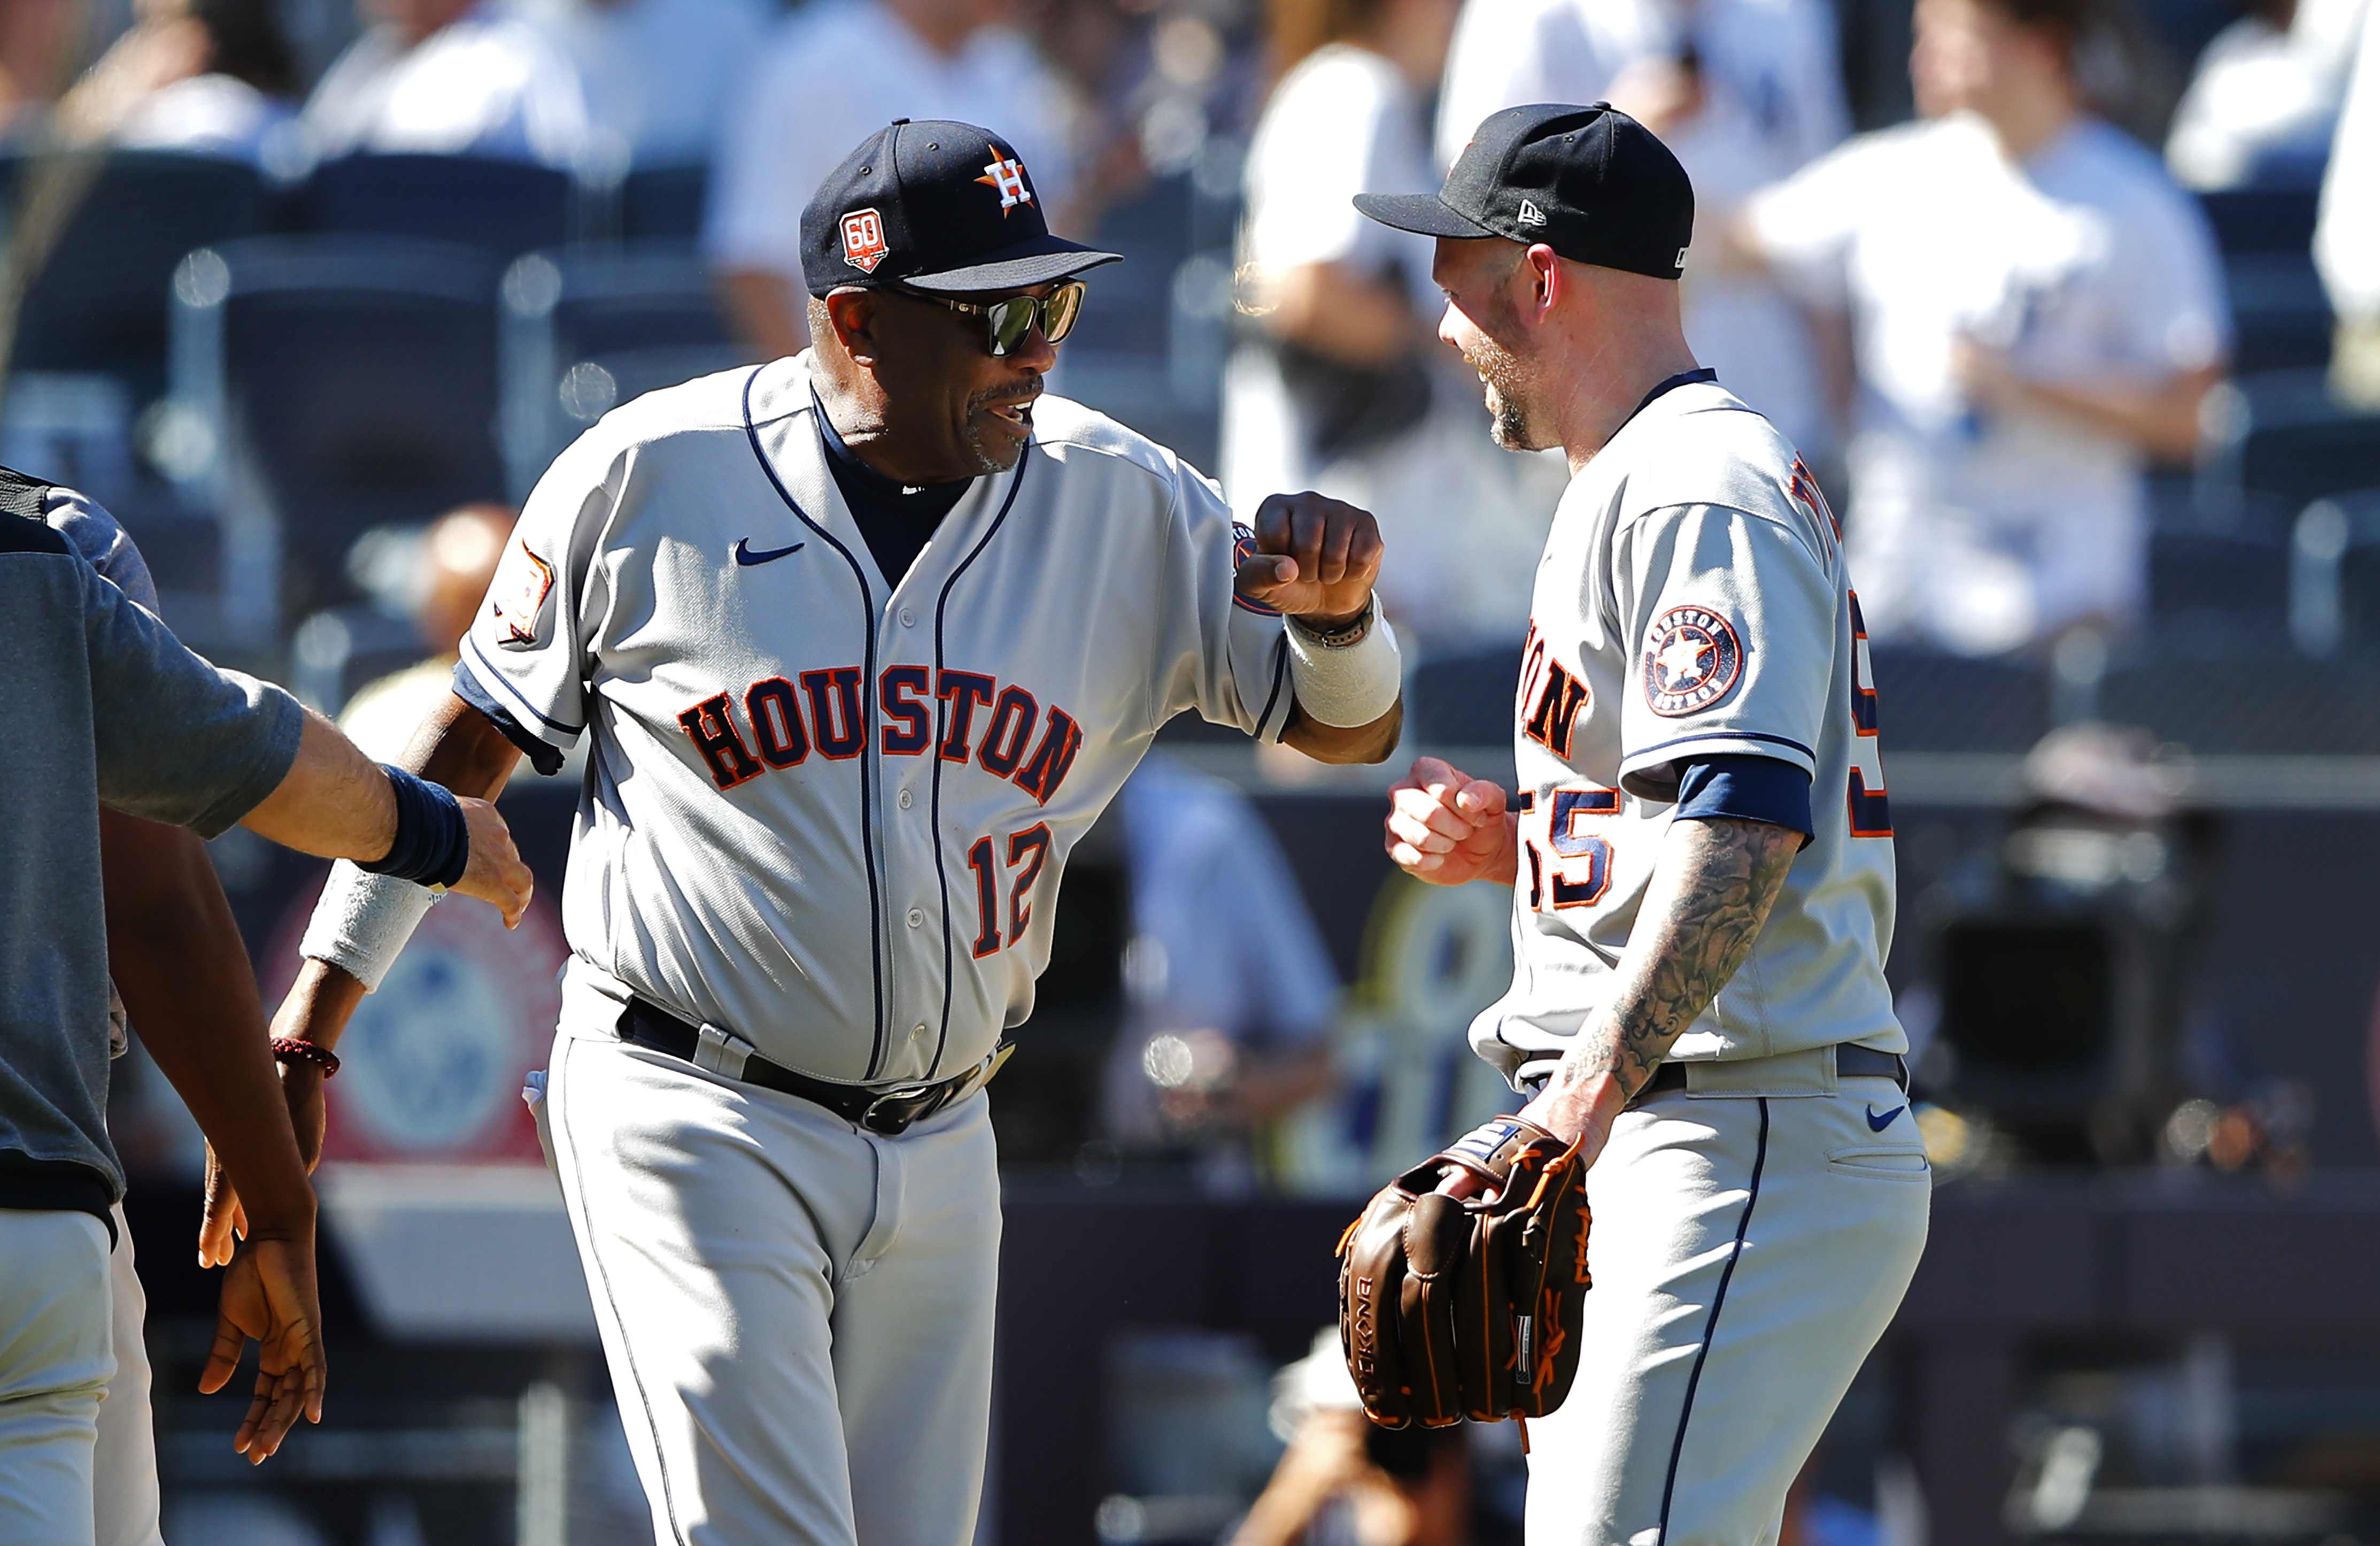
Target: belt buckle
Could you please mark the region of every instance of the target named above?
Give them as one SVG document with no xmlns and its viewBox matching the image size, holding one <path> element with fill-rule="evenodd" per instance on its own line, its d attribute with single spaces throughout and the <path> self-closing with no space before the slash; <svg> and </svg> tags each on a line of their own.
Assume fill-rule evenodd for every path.
<svg viewBox="0 0 2380 1546">
<path fill-rule="evenodd" d="M 873 1101 L 860 1117 L 860 1126 L 880 1136 L 899 1136 L 930 1108 L 933 1091 L 888 1092 Z"/>
</svg>

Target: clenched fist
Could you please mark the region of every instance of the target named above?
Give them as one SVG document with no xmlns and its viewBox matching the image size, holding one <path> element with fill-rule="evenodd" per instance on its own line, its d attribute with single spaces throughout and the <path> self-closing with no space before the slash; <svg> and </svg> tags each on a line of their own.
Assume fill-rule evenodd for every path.
<svg viewBox="0 0 2380 1546">
<path fill-rule="evenodd" d="M 1353 620 L 1368 603 L 1384 549 L 1372 514 L 1316 493 L 1271 495 L 1259 505 L 1254 525 L 1255 553 L 1240 561 L 1235 586 L 1241 595 L 1326 629 Z"/>
<path fill-rule="evenodd" d="M 1390 807 L 1385 821 L 1387 852 L 1404 871 L 1432 884 L 1457 885 L 1482 879 L 1512 884 L 1517 870 L 1516 816 L 1508 811 L 1507 791 L 1494 782 L 1474 779 L 1440 759 L 1422 756 L 1405 777 L 1390 786 Z"/>
</svg>

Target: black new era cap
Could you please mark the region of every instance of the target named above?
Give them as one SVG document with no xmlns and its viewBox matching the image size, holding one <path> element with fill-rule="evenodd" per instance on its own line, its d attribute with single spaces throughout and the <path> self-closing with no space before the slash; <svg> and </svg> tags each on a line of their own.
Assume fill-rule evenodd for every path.
<svg viewBox="0 0 2380 1546">
<path fill-rule="evenodd" d="M 1051 235 L 1032 178 L 1007 141 L 984 129 L 959 122 L 897 120 L 862 143 L 826 178 L 803 213 L 801 230 L 805 278 L 810 294 L 820 297 L 840 286 L 892 284 L 941 292 L 991 291 L 1037 286 L 1121 259 Z"/>
<path fill-rule="evenodd" d="M 1392 227 L 1435 237 L 1460 238 L 1501 237 L 1527 244 L 1544 243 L 1575 262 L 1674 280 L 1682 270 L 1694 224 L 1694 197 L 1689 178 L 1672 153 L 1645 127 L 1604 103 L 1588 106 L 1537 104 L 1509 108 L 1485 118 L 1451 170 L 1439 194 L 1358 195 L 1354 203 L 1368 217 Z"/>
</svg>

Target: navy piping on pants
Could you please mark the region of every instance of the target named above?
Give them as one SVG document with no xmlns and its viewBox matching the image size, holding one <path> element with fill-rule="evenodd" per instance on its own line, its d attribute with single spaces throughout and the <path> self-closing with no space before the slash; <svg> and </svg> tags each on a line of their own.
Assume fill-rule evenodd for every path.
<svg viewBox="0 0 2380 1546">
<path fill-rule="evenodd" d="M 1758 1101 L 1759 1115 L 1758 1137 L 1747 1197 L 1728 1260 L 1722 1270 L 1686 1389 L 1665 1480 L 1660 1515 L 1658 1542 L 1666 1543 L 1671 1506 L 1685 1439 L 1699 1380 L 1709 1351 L 1733 1272 L 1742 1256 L 1759 1190 L 1769 1128 L 1769 1111 L 1767 1098 Z"/>
</svg>

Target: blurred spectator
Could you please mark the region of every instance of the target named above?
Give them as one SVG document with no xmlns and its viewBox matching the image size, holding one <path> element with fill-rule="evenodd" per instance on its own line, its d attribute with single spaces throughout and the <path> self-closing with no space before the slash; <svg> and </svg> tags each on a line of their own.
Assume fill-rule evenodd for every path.
<svg viewBox="0 0 2380 1546">
<path fill-rule="evenodd" d="M 299 92 L 294 58 L 272 0 L 140 0 L 135 22 L 59 104 L 60 126 L 77 138 L 105 139 L 130 149 L 181 151 L 242 160 L 261 166 L 277 156 L 295 118 L 294 103 Z"/>
<path fill-rule="evenodd" d="M 358 152 L 461 154 L 532 162 L 574 172 L 588 169 L 597 153 L 579 76 L 560 47 L 536 27 L 498 11 L 486 0 L 360 0 L 359 9 L 370 25 L 320 79 L 304 109 L 303 123 L 311 153 L 322 161 Z"/>
<path fill-rule="evenodd" d="M 2346 400 L 2366 408 L 2380 408 L 2380 17 L 2366 22 L 2355 56 L 2325 181 L 2315 243 L 2315 257 L 2338 321 L 2333 368 L 2334 389 Z"/>
<path fill-rule="evenodd" d="M 2334 132 L 2364 0 L 2249 0 L 2244 15 L 2219 32 L 2204 48 L 2177 110 L 2166 144 L 2168 165 L 2182 185 L 2204 190 L 2251 187 L 2311 187 L 2319 182 Z"/>
<path fill-rule="evenodd" d="M 1318 1333 L 1309 1356 L 1283 1369 L 1276 1378 L 1270 1425 L 1288 1446 L 1263 1491 L 1229 1540 L 1229 1546 L 1463 1546 L 1470 1540 L 1472 1491 L 1467 1429 L 1380 1429 L 1365 1417 L 1334 1327 Z"/>
<path fill-rule="evenodd" d="M 1917 636 L 1962 653 L 2008 651 L 2081 625 L 2127 622 L 2140 612 L 2145 588 L 2144 456 L 2186 460 L 2196 448 L 2200 403 L 2220 374 L 2228 329 L 2205 221 L 2152 154 L 2087 111 L 2072 65 L 2085 0 L 1918 0 L 1912 73 L 1923 120 L 1857 140 L 1750 202 L 1732 254 L 1763 260 L 1811 296 L 1852 310 L 1861 387 L 1850 457 L 1852 562 L 1872 636 Z"/>
<path fill-rule="evenodd" d="M 72 0 L 10 0 L 0 7 L 0 133 L 18 133 L 62 88 L 68 55 L 79 40 L 79 6 Z"/>
<path fill-rule="evenodd" d="M 473 503 L 442 516 L 421 533 L 415 560 L 413 617 L 424 647 L 431 652 L 419 663 L 382 676 L 360 688 L 339 713 L 340 728 L 370 756 L 383 761 L 397 758 L 429 711 L 450 693 L 459 643 L 490 586 L 515 520 L 515 512 L 502 505 Z"/>
<path fill-rule="evenodd" d="M 1431 187 L 1423 103 L 1439 75 L 1459 0 L 1271 0 L 1272 52 L 1285 72 L 1259 118 L 1245 164 L 1246 213 L 1241 236 L 1239 309 L 1254 322 L 1226 366 L 1220 475 L 1239 517 L 1249 522 L 1265 496 L 1312 488 L 1373 511 L 1397 559 L 1384 568 L 1379 588 L 1397 627 L 1436 639 L 1475 632 L 1519 634 L 1535 542 L 1543 533 L 1514 508 L 1510 472 L 1487 447 L 1475 381 L 1432 335 L 1443 300 L 1430 278 L 1432 243 L 1362 219 L 1351 203 L 1354 195 Z"/>
<path fill-rule="evenodd" d="M 1117 1039 L 1106 1078 L 1106 1118 L 1111 1138 L 1127 1150 L 1188 1151 L 1206 1188 L 1223 1194 L 1246 1191 L 1255 1178 L 1248 1132 L 1328 1089 L 1332 1077 L 1330 1035 L 1340 992 L 1335 972 L 1298 886 L 1263 818 L 1237 788 L 1158 753 L 1145 760 L 1119 797 L 1135 932 L 1125 958 L 1126 1029 Z"/>
<path fill-rule="evenodd" d="M 1052 228 L 1066 229 L 1074 187 L 1074 98 L 1025 39 L 1007 26 L 1010 0 L 818 0 L 786 21 L 747 78 L 741 102 L 728 116 L 717 156 L 706 237 L 709 256 L 744 339 L 771 358 L 797 352 L 808 343 L 799 233 L 801 212 L 825 176 L 862 140 L 894 118 L 955 120 L 990 128 L 1026 165 Z"/>
<path fill-rule="evenodd" d="M 736 96 L 744 73 L 759 54 L 777 12 L 768 0 L 513 0 L 513 14 L 547 32 L 571 59 L 580 79 L 593 132 L 638 166 L 687 165 L 710 161 L 728 106 Z"/>
<path fill-rule="evenodd" d="M 1439 162 L 1451 164 L 1479 120 L 1502 108 L 1536 102 L 1611 102 L 1641 121 L 1675 152 L 1694 183 L 1698 237 L 1722 228 L 1752 192 L 1789 176 L 1840 141 L 1850 128 L 1832 6 L 1824 0 L 1468 0 L 1448 67 L 1438 126 Z M 1823 333 L 1764 275 L 1704 263 L 1689 265 L 1682 297 L 1686 335 L 1698 359 L 1718 370 L 1722 383 L 1767 417 L 1808 456 L 1830 454 L 1835 441 L 1828 376 L 1843 373 L 1838 326 Z"/>
</svg>

